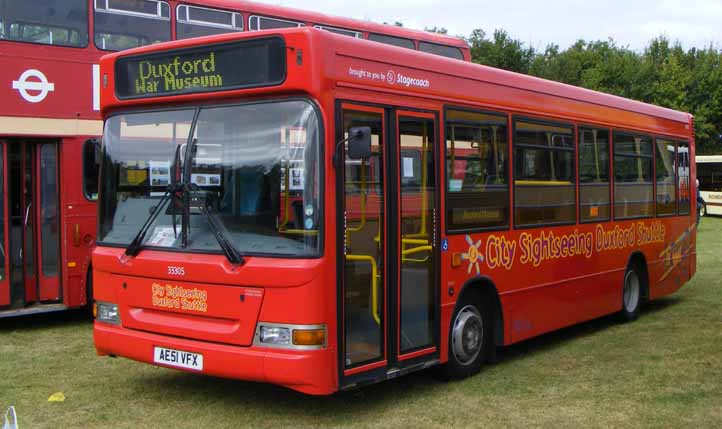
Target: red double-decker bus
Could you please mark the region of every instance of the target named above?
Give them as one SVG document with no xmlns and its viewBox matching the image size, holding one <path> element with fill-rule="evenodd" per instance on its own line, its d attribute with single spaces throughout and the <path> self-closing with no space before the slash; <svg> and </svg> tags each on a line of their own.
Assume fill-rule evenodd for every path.
<svg viewBox="0 0 722 429">
<path fill-rule="evenodd" d="M 312 26 L 356 38 L 363 38 L 465 60 L 469 59 L 469 47 L 460 39 L 423 32 L 248 2 L 223 0 L 175 1 L 138 0 L 0 0 L 0 100 L 0 158 L 0 218 L 3 226 L 0 230 L 0 317 L 64 310 L 85 305 L 92 289 L 90 255 L 96 236 L 97 148 L 102 126 L 99 110 L 99 59 L 104 53 L 166 41 L 207 35 L 288 27 Z"/>
<path fill-rule="evenodd" d="M 204 374 L 273 383 L 311 394 L 328 394 L 440 364 L 451 379 L 475 374 L 498 347 L 615 312 L 631 322 L 645 302 L 673 293 L 695 274 L 695 221 L 689 198 L 695 181 L 693 119 L 691 115 L 557 83 L 311 29 L 295 29 L 187 40 L 110 55 L 101 60 L 102 102 L 104 119 L 98 246 L 93 254 L 96 314 L 94 341 L 98 353 Z"/>
</svg>

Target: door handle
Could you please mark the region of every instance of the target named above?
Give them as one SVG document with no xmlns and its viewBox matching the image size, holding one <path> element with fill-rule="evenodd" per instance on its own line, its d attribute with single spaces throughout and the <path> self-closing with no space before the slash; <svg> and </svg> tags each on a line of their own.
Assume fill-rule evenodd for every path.
<svg viewBox="0 0 722 429">
<path fill-rule="evenodd" d="M 23 228 L 26 229 L 28 224 L 29 216 L 32 205 L 32 204 L 33 203 L 29 204 L 26 210 L 24 221 Z"/>
</svg>

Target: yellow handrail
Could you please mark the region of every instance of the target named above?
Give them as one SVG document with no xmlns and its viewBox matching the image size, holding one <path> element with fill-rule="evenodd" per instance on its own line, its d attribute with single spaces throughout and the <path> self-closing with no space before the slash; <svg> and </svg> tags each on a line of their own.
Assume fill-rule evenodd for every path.
<svg viewBox="0 0 722 429">
<path fill-rule="evenodd" d="M 359 232 L 363 230 L 366 225 L 366 212 L 367 196 L 366 192 L 367 188 L 366 173 L 366 160 L 362 158 L 360 167 L 361 183 L 360 195 L 361 201 L 361 217 L 360 224 L 355 227 L 347 227 L 345 232 L 347 245 L 350 246 L 351 238 L 351 234 Z"/>
<path fill-rule="evenodd" d="M 427 262 L 429 259 L 428 255 L 425 259 L 413 259 L 407 258 L 407 256 L 423 252 L 432 251 L 433 247 L 430 245 L 424 245 L 426 246 L 421 246 L 403 250 L 402 253 L 402 262 Z"/>
<path fill-rule="evenodd" d="M 364 255 L 346 255 L 346 259 L 349 261 L 362 262 L 368 262 L 371 264 L 372 272 L 372 314 L 374 318 L 378 325 L 381 325 L 381 319 L 378 307 L 378 270 L 376 260 L 372 256 Z"/>
</svg>

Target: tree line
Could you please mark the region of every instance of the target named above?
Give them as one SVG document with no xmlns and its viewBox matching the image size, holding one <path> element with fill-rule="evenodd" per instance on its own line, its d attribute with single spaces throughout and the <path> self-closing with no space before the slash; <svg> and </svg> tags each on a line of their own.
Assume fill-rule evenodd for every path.
<svg viewBox="0 0 722 429">
<path fill-rule="evenodd" d="M 466 38 L 471 48 L 472 61 L 477 63 L 552 80 L 692 113 L 695 117 L 697 152 L 701 154 L 722 154 L 722 51 L 713 45 L 703 48 L 684 49 L 679 42 L 671 42 L 665 37 L 654 38 L 641 52 L 619 45 L 614 40 L 600 41 L 579 40 L 567 49 L 561 49 L 557 44 L 550 44 L 543 51 L 535 49 L 512 37 L 505 30 L 496 30 L 490 35 L 479 29 Z M 446 33 L 445 29 L 432 28 L 426 30 Z"/>
</svg>

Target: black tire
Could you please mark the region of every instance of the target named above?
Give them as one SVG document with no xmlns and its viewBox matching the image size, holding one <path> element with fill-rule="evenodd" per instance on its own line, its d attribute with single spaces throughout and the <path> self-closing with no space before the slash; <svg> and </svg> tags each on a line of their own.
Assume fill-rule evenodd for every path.
<svg viewBox="0 0 722 429">
<path fill-rule="evenodd" d="M 643 298 L 643 271 L 635 264 L 630 264 L 625 273 L 622 285 L 622 309 L 619 314 L 621 321 L 626 322 L 634 321 L 638 318 Z"/>
<path fill-rule="evenodd" d="M 699 216 L 702 217 L 706 217 L 707 215 L 707 208 L 706 204 L 702 204 L 700 208 L 700 211 Z"/>
<path fill-rule="evenodd" d="M 479 372 L 487 357 L 492 340 L 493 330 L 488 305 L 481 299 L 469 299 L 477 296 L 471 294 L 459 301 L 456 306 L 449 331 L 449 337 L 448 350 L 449 360 L 442 368 L 442 376 L 448 380 L 457 380 L 469 377 Z"/>
<path fill-rule="evenodd" d="M 93 278 L 92 267 L 88 269 L 86 280 L 86 302 L 85 311 L 92 320 L 93 317 L 93 304 L 94 300 L 93 293 Z"/>
</svg>

